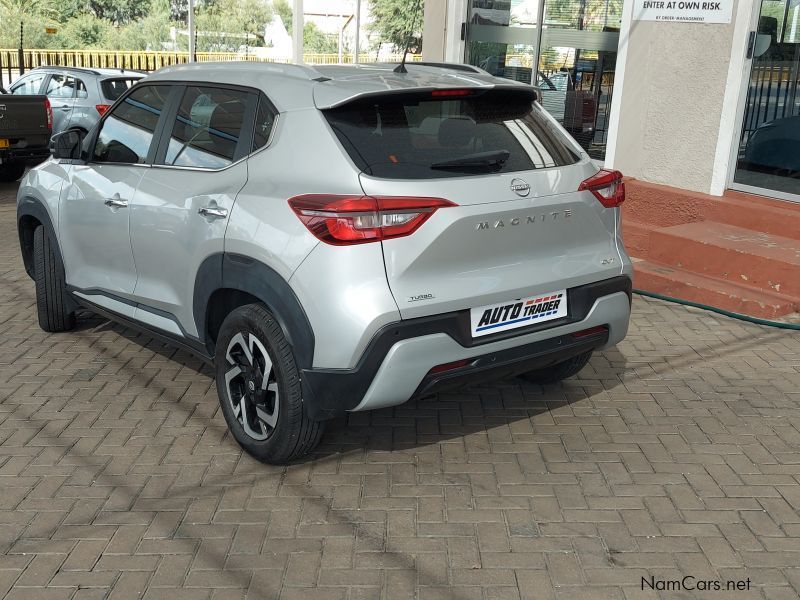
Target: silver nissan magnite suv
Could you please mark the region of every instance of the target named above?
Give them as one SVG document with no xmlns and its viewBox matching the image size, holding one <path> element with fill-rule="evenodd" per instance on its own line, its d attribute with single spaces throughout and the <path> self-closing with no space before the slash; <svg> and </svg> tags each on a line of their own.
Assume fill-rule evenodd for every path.
<svg viewBox="0 0 800 600">
<path fill-rule="evenodd" d="M 320 439 L 325 421 L 346 412 L 390 407 L 455 385 L 517 375 L 539 382 L 554 382 L 578 373 L 594 350 L 617 344 L 626 334 L 630 315 L 631 265 L 620 238 L 620 208 L 625 194 L 620 172 L 600 170 L 536 101 L 536 90 L 465 65 L 408 64 L 406 72 L 392 65 L 310 67 L 243 62 L 194 64 L 162 69 L 128 90 L 86 136 L 71 130 L 53 138 L 53 158 L 27 173 L 18 193 L 18 228 L 25 268 L 35 282 L 39 324 L 50 332 L 72 329 L 77 308 L 85 308 L 176 343 L 214 364 L 221 408 L 232 434 L 246 451 L 265 462 L 283 463 L 311 451 Z"/>
</svg>

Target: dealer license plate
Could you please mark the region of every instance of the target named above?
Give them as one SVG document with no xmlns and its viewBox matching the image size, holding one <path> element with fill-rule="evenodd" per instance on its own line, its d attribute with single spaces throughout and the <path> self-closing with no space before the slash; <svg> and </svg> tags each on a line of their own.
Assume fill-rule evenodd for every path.
<svg viewBox="0 0 800 600">
<path fill-rule="evenodd" d="M 0 148 L 9 148 L 10 146 L 10 141 L 7 139 L 0 139 Z"/>
<path fill-rule="evenodd" d="M 470 309 L 472 337 L 478 337 L 527 326 L 532 324 L 561 318 L 567 316 L 567 294 L 565 289 L 540 295 L 526 297 L 506 302 Z"/>
</svg>

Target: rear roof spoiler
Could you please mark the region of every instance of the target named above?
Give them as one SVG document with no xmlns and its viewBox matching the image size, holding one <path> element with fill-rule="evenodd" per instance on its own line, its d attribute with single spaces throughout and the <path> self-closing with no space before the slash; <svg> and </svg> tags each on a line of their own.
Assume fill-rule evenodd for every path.
<svg viewBox="0 0 800 600">
<path fill-rule="evenodd" d="M 529 95 L 532 102 L 541 100 L 539 91 L 533 86 L 510 82 L 509 84 L 494 84 L 478 86 L 457 86 L 415 87 L 395 89 L 372 90 L 350 95 L 334 102 L 317 104 L 317 109 L 324 110 L 337 108 L 350 103 L 370 98 L 425 94 L 440 90 L 457 89 L 473 90 L 477 92 L 504 91 L 510 91 Z M 419 63 L 407 63 L 411 64 L 421 64 Z"/>
</svg>

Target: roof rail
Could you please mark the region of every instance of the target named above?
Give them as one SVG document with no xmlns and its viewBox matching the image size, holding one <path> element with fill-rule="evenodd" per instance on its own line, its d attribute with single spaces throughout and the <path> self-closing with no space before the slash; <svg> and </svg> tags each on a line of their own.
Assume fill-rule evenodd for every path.
<svg viewBox="0 0 800 600">
<path fill-rule="evenodd" d="M 50 65 L 40 65 L 31 70 L 42 69 L 55 69 L 72 72 L 85 73 L 96 75 L 101 75 L 100 72 L 93 69 L 81 67 L 66 66 Z"/>
</svg>

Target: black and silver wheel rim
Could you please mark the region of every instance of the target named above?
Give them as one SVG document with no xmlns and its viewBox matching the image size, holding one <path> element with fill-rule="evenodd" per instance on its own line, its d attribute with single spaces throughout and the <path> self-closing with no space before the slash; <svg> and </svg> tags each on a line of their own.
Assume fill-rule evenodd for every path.
<svg viewBox="0 0 800 600">
<path fill-rule="evenodd" d="M 235 417 L 247 435 L 257 441 L 266 440 L 273 432 L 277 423 L 279 408 L 279 397 L 278 386 L 272 360 L 261 341 L 251 333 L 237 333 L 231 340 L 226 351 L 227 369 L 225 376 L 225 388 L 228 401 Z"/>
</svg>

